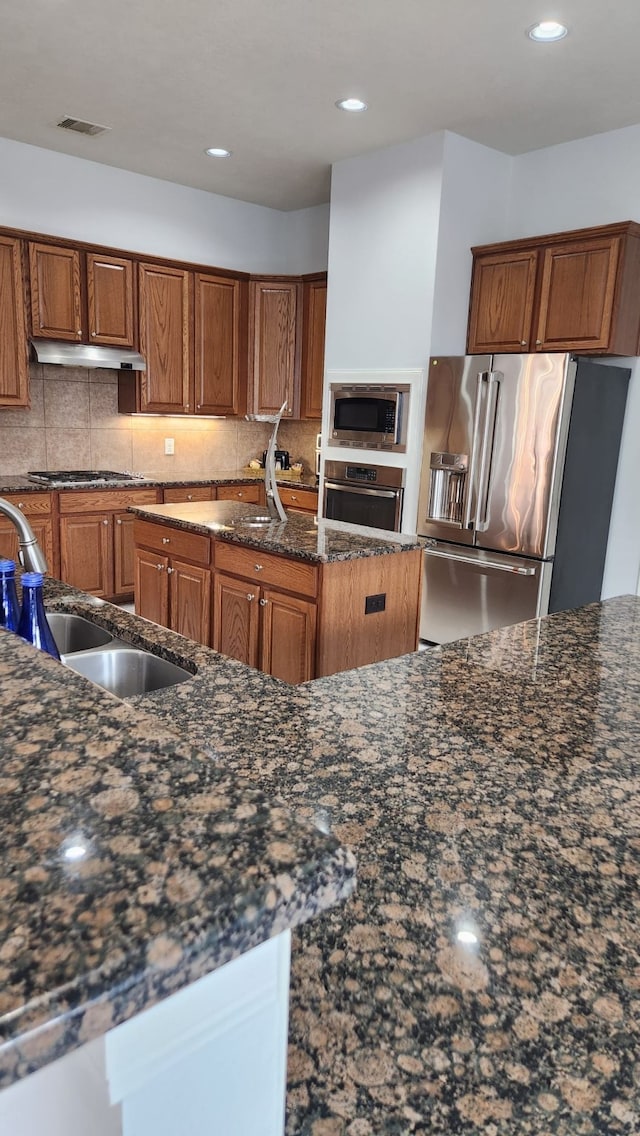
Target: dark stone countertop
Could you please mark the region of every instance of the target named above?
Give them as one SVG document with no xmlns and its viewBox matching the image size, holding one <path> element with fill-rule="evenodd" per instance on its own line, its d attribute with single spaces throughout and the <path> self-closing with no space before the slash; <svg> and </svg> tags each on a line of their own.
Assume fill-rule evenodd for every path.
<svg viewBox="0 0 640 1136">
<path fill-rule="evenodd" d="M 133 507 L 128 510 L 142 519 L 163 523 L 178 529 L 213 535 L 220 540 L 311 562 L 326 563 L 414 550 L 420 547 L 418 537 L 367 528 L 363 526 L 324 520 L 289 511 L 286 523 L 276 520 L 264 525 L 252 525 L 250 520 L 258 514 L 265 515 L 264 507 L 229 501 L 210 501 Z"/>
<path fill-rule="evenodd" d="M 78 483 L 67 485 L 58 482 L 53 485 L 32 481 L 25 475 L 0 475 L 0 494 L 29 492 L 58 491 L 66 488 L 74 490 L 85 488 L 89 490 L 94 489 L 140 488 L 185 487 L 196 485 L 209 486 L 242 483 L 249 484 L 257 480 L 264 480 L 264 470 L 258 470 L 249 474 L 246 469 L 213 471 L 209 476 L 183 473 L 172 477 L 164 473 L 152 472 L 145 474 L 132 474 L 129 480 L 115 479 L 110 481 L 106 480 L 97 485 Z M 305 491 L 317 491 L 316 475 L 308 475 L 300 480 L 277 478 L 278 484 Z"/>
<path fill-rule="evenodd" d="M 287 1127 L 288 1136 L 440 1136 L 595 1136 L 640 1131 L 640 953 L 638 945 L 640 847 L 640 599 L 619 598 L 291 688 L 106 604 L 92 603 L 50 584 L 50 600 L 94 615 L 99 622 L 172 658 L 199 665 L 193 681 L 132 701 L 146 716 L 139 729 L 166 727 L 202 752 L 213 744 L 220 771 L 250 783 L 270 801 L 279 800 L 356 852 L 359 888 L 349 902 L 293 933 Z"/>
<path fill-rule="evenodd" d="M 355 882 L 354 859 L 336 840 L 267 797 L 220 762 L 215 735 L 196 748 L 143 710 L 121 702 L 6 631 L 0 630 L 0 826 L 1 830 L 0 909 L 0 1088 L 30 1073 L 278 933 L 316 916 L 351 893 Z M 47 581 L 48 599 L 69 611 L 69 590 Z M 103 604 L 123 624 L 144 623 Z M 67 858 L 68 848 L 86 848 L 80 859 Z M 198 663 L 198 650 L 191 659 L 179 658 L 192 670 Z M 82 600 L 76 610 L 90 611 L 94 605 Z M 251 683 L 245 682 L 245 699 L 251 704 Z"/>
</svg>

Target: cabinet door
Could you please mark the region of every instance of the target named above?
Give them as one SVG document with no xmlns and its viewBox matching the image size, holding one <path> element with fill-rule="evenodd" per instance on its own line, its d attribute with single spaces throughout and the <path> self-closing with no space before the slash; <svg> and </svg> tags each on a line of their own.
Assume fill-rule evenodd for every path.
<svg viewBox="0 0 640 1136">
<path fill-rule="evenodd" d="M 210 645 L 211 573 L 206 569 L 172 559 L 168 569 L 170 578 L 169 597 L 170 625 L 171 629 L 182 635 L 206 646 Z"/>
<path fill-rule="evenodd" d="M 87 274 L 88 328 L 90 341 L 100 344 L 132 347 L 134 341 L 133 262 L 127 259 L 87 253 L 86 258 Z"/>
<path fill-rule="evenodd" d="M 48 573 L 53 576 L 57 576 L 57 566 L 55 560 L 53 529 L 53 521 L 49 518 L 29 518 L 29 522 L 40 547 L 46 557 Z M 18 536 L 14 525 L 3 517 L 0 517 L 0 557 L 13 560 L 19 565 L 19 545 Z"/>
<path fill-rule="evenodd" d="M 552 246 L 544 250 L 538 329 L 535 347 L 541 351 L 606 349 L 610 338 L 620 245 L 620 237 L 607 237 L 573 241 Z"/>
<path fill-rule="evenodd" d="M 133 594 L 134 590 L 134 539 L 133 535 L 134 519 L 133 514 L 124 513 L 114 516 L 113 538 L 114 542 L 114 571 L 113 594 L 117 596 Z"/>
<path fill-rule="evenodd" d="M 176 414 L 188 413 L 192 408 L 190 398 L 190 274 L 185 270 L 142 264 L 139 267 L 139 320 L 140 350 L 146 361 L 146 371 L 141 373 L 141 411 Z"/>
<path fill-rule="evenodd" d="M 32 242 L 29 246 L 32 328 L 32 334 L 37 337 L 76 341 L 82 340 L 81 277 L 79 250 Z"/>
<path fill-rule="evenodd" d="M 538 251 L 532 250 L 521 252 L 476 255 L 474 260 L 467 349 L 468 353 L 502 352 L 519 352 L 531 348 L 533 309 Z"/>
<path fill-rule="evenodd" d="M 252 586 L 246 582 L 221 573 L 214 573 L 214 603 L 212 645 L 215 650 L 255 668 L 258 666 L 258 654 L 259 608 L 260 589 Z"/>
<path fill-rule="evenodd" d="M 265 588 L 260 600 L 262 614 L 261 669 L 275 677 L 294 684 L 311 680 L 315 675 L 316 605 L 278 591 Z"/>
<path fill-rule="evenodd" d="M 84 591 L 100 597 L 108 597 L 114 595 L 113 578 L 113 518 L 102 515 L 69 515 L 60 518 L 60 543 L 61 577 L 64 582 Z"/>
<path fill-rule="evenodd" d="M 303 344 L 302 351 L 301 418 L 320 419 L 322 415 L 322 403 L 324 372 L 324 357 L 327 289 L 326 281 L 308 281 L 303 284 Z"/>
<path fill-rule="evenodd" d="M 29 406 L 28 366 L 28 350 L 20 240 L 0 236 L 0 406 Z"/>
<path fill-rule="evenodd" d="M 299 331 L 298 327 L 300 312 L 299 295 L 300 287 L 297 283 L 252 281 L 250 287 L 250 322 L 249 333 L 251 368 L 251 386 L 250 409 L 252 413 L 276 414 L 286 399 L 287 405 L 283 417 L 298 417 L 300 400 Z"/>
<path fill-rule="evenodd" d="M 242 369 L 240 348 L 242 309 L 242 286 L 240 281 L 212 275 L 195 274 L 195 409 L 197 413 L 207 414 L 234 415 L 243 412 L 246 404 L 246 353 L 242 351 Z M 241 411 L 241 381 L 245 388 Z M 246 337 L 246 315 L 244 327 Z"/>
<path fill-rule="evenodd" d="M 169 625 L 168 567 L 169 563 L 168 557 L 141 549 L 135 547 L 134 558 L 134 576 L 135 608 L 136 614 L 141 616 L 165 627 Z"/>
</svg>

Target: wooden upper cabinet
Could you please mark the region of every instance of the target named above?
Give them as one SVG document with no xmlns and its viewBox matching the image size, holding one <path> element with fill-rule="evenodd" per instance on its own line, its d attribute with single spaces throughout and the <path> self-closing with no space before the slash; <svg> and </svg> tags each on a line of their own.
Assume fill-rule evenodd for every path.
<svg viewBox="0 0 640 1136">
<path fill-rule="evenodd" d="M 20 240 L 0 235 L 0 406 L 29 407 L 28 359 L 28 347 L 25 311 L 25 299 Z"/>
<path fill-rule="evenodd" d="M 201 414 L 237 415 L 246 411 L 246 351 L 242 349 L 246 332 L 246 284 L 236 279 L 196 273 L 194 286 L 195 336 L 195 412 Z"/>
<path fill-rule="evenodd" d="M 597 228 L 561 233 L 473 249 L 474 260 L 467 348 L 469 352 L 568 351 L 588 354 L 637 355 L 640 332 L 640 226 L 632 221 Z"/>
<path fill-rule="evenodd" d="M 286 399 L 287 405 L 283 417 L 299 418 L 300 396 L 300 328 L 301 322 L 300 283 L 283 280 L 251 280 L 250 284 L 249 325 L 250 363 L 249 398 L 249 412 L 259 414 L 276 414 Z"/>
<path fill-rule="evenodd" d="M 31 301 L 31 332 L 33 336 L 78 342 L 82 340 L 81 257 L 80 250 L 43 243 L 29 242 Z"/>
<path fill-rule="evenodd" d="M 154 413 L 185 414 L 191 411 L 190 293 L 191 275 L 187 270 L 149 264 L 139 264 L 139 327 L 140 351 L 146 361 L 146 371 L 141 373 L 140 410 Z"/>
<path fill-rule="evenodd" d="M 610 340 L 617 274 L 621 243 L 620 238 L 605 238 L 597 240 L 568 242 L 545 249 L 543 255 L 539 316 L 536 340 L 536 349 L 552 351 L 558 349 L 587 350 L 607 347 Z"/>
<path fill-rule="evenodd" d="M 324 359 L 327 287 L 326 277 L 321 279 L 305 281 L 303 285 L 303 324 L 301 399 L 300 418 L 321 419 L 324 375 Z"/>
<path fill-rule="evenodd" d="M 487 351 L 517 352 L 530 349 L 535 285 L 538 253 L 534 251 L 479 255 L 474 260 L 469 327 L 468 353 L 483 353 Z"/>
<path fill-rule="evenodd" d="M 134 265 L 130 259 L 86 253 L 87 287 L 88 337 L 93 344 L 133 347 L 134 342 Z"/>
</svg>

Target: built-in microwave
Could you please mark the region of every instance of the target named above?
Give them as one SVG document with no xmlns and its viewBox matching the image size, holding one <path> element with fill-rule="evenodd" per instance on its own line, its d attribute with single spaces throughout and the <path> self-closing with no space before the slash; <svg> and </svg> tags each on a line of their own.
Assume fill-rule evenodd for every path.
<svg viewBox="0 0 640 1136">
<path fill-rule="evenodd" d="M 331 384 L 329 445 L 405 452 L 409 395 L 410 385 L 398 385 L 392 386 L 355 384 L 351 385 Z"/>
</svg>

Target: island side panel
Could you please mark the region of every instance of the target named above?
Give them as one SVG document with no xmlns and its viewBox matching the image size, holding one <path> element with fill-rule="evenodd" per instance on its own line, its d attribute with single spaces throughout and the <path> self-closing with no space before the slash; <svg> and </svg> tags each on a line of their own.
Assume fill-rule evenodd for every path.
<svg viewBox="0 0 640 1136">
<path fill-rule="evenodd" d="M 322 677 L 415 651 L 418 647 L 422 551 L 417 549 L 385 555 L 353 558 L 347 561 L 331 562 L 323 565 L 320 603 L 321 607 L 318 632 L 316 677 Z M 384 597 L 384 610 L 366 612 L 368 597 Z M 376 601 L 369 600 L 369 606 L 375 606 Z"/>
</svg>

